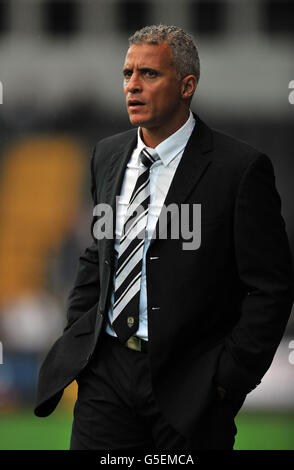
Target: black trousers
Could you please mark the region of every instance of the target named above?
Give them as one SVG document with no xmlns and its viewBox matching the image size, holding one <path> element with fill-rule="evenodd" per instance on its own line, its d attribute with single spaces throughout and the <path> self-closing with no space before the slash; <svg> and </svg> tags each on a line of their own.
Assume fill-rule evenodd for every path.
<svg viewBox="0 0 294 470">
<path fill-rule="evenodd" d="M 151 377 L 149 368 L 148 353 L 131 350 L 120 344 L 118 340 L 111 337 L 106 333 L 102 333 L 93 356 L 88 365 L 77 378 L 78 386 L 78 396 L 74 410 L 74 416 L 70 446 L 70 450 L 122 450 L 126 451 L 135 450 L 141 451 L 168 450 L 195 450 L 198 446 L 197 442 L 187 439 L 171 426 L 159 410 L 152 391 Z M 228 449 L 232 449 L 234 440 L 233 436 L 229 436 L 229 441 L 224 445 Z"/>
</svg>

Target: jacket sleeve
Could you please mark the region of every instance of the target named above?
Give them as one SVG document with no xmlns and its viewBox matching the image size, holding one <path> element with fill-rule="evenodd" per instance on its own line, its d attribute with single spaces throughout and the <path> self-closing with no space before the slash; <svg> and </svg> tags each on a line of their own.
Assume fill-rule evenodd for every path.
<svg viewBox="0 0 294 470">
<path fill-rule="evenodd" d="M 247 293 L 242 304 L 241 315 L 238 322 L 226 339 L 224 348 L 220 356 L 216 376 L 216 382 L 223 386 L 231 396 L 249 393 L 258 385 L 271 363 L 277 348 L 281 340 L 289 318 L 293 301 L 293 275 L 292 260 L 284 221 L 281 215 L 281 203 L 279 195 L 275 187 L 275 179 L 272 163 L 266 155 L 258 154 L 245 171 L 241 179 L 235 204 L 234 238 L 236 259 L 240 279 Z"/>
<path fill-rule="evenodd" d="M 64 331 L 71 327 L 73 323 L 91 308 L 99 301 L 100 288 L 99 271 L 99 262 L 97 242 L 93 234 L 93 228 L 95 220 L 93 216 L 91 227 L 92 244 L 86 248 L 83 254 L 79 258 L 76 277 L 73 287 L 69 294 L 67 304 L 67 324 Z M 91 193 L 94 206 L 95 207 L 97 203 L 96 188 L 94 170 L 94 162 L 96 147 L 94 147 L 91 159 Z"/>
</svg>

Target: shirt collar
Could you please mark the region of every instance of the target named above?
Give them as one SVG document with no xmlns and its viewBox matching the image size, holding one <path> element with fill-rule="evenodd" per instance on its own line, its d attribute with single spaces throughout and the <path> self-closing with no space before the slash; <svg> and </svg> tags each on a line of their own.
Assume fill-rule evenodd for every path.
<svg viewBox="0 0 294 470">
<path fill-rule="evenodd" d="M 193 114 L 190 109 L 189 118 L 184 125 L 166 139 L 159 144 L 155 149 L 164 165 L 166 166 L 183 150 L 187 143 L 190 137 L 195 125 L 195 120 Z M 140 136 L 140 128 L 138 128 L 138 139 L 137 148 L 139 152 L 145 147 L 147 148 Z"/>
</svg>

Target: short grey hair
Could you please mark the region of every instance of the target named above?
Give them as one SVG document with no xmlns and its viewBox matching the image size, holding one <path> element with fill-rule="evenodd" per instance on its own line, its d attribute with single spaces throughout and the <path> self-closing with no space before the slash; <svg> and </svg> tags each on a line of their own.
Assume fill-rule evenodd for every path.
<svg viewBox="0 0 294 470">
<path fill-rule="evenodd" d="M 191 35 L 180 28 L 175 26 L 170 26 L 159 24 L 161 25 L 155 25 L 147 26 L 137 31 L 131 36 L 129 38 L 129 45 L 146 43 L 151 44 L 159 44 L 166 41 L 172 50 L 173 59 L 173 63 L 176 71 L 179 78 L 182 78 L 193 73 L 199 81 L 200 76 L 200 62 L 197 48 Z"/>
</svg>

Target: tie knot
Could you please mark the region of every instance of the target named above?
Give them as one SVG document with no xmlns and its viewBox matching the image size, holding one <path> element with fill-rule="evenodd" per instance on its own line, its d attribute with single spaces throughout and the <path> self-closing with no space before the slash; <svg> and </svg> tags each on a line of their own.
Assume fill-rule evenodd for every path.
<svg viewBox="0 0 294 470">
<path fill-rule="evenodd" d="M 142 162 L 145 167 L 150 168 L 153 163 L 159 159 L 159 156 L 155 150 L 143 148 L 143 149 L 140 154 L 140 158 Z"/>
</svg>

